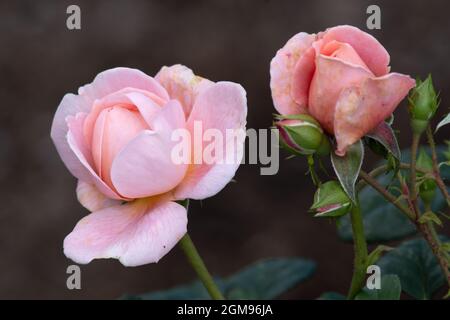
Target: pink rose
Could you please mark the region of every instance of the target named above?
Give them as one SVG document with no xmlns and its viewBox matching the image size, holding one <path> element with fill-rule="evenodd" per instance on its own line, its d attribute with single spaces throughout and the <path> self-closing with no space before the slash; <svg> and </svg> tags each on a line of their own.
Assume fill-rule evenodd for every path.
<svg viewBox="0 0 450 320">
<path fill-rule="evenodd" d="M 385 49 L 374 37 L 352 26 L 336 26 L 318 34 L 300 33 L 292 37 L 277 53 L 270 66 L 272 96 L 276 110 L 284 115 L 307 113 L 316 118 L 327 132 L 335 136 L 337 144 L 336 154 L 344 155 L 348 147 L 357 141 L 391 115 L 397 106 L 416 82 L 408 76 L 396 73 L 389 73 L 389 55 Z"/>
<path fill-rule="evenodd" d="M 52 124 L 51 135 L 60 156 L 71 173 L 78 179 L 77 196 L 81 204 L 93 213 L 82 219 L 64 241 L 65 255 L 78 263 L 87 263 L 96 258 L 118 258 L 125 266 L 135 266 L 158 261 L 183 237 L 187 229 L 187 209 L 174 201 L 186 199 L 204 199 L 217 193 L 233 178 L 242 157 L 242 148 L 235 148 L 237 162 L 233 163 L 226 162 L 191 164 L 173 162 L 171 151 L 175 144 L 171 135 L 175 129 L 185 129 L 194 135 L 193 122 L 201 121 L 203 130 L 217 129 L 224 133 L 227 129 L 244 129 L 246 121 L 246 93 L 240 85 L 232 82 L 213 82 L 194 75 L 187 67 L 177 65 L 164 68 L 153 78 L 136 69 L 120 68 L 108 70 L 97 75 L 93 82 L 80 88 L 77 95 L 66 93 L 59 106 Z"/>
</svg>

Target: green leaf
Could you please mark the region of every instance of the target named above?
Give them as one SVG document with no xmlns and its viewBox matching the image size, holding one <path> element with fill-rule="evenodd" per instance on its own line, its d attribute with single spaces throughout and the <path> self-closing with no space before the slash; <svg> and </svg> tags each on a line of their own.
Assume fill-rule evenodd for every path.
<svg viewBox="0 0 450 320">
<path fill-rule="evenodd" d="M 400 279 L 403 291 L 418 299 L 430 299 L 435 291 L 445 284 L 445 279 L 436 258 L 433 254 L 427 242 L 421 238 L 405 241 L 400 246 L 383 256 L 378 263 L 382 274 L 396 274 Z M 445 241 L 444 237 L 440 238 Z"/>
<path fill-rule="evenodd" d="M 394 206 L 388 202 L 377 192 L 367 185 L 363 190 L 359 192 L 359 197 L 367 242 L 380 242 L 393 240 L 403 238 L 416 232 L 415 226 L 409 221 L 407 217 Z M 352 241 L 352 231 L 349 216 L 340 217 L 337 225 L 339 237 L 347 241 Z M 445 200 L 440 192 L 436 192 L 436 194 L 431 205 L 433 212 L 438 212 L 447 206 Z M 381 175 L 377 180 L 383 185 L 387 185 L 391 183 L 392 175 Z M 450 180 L 450 167 L 441 167 L 441 175 L 445 180 Z M 403 162 L 409 162 L 410 156 L 409 150 L 404 150 L 402 153 Z M 446 148 L 442 146 L 437 148 L 439 159 L 443 159 Z M 400 187 L 396 181 L 391 187 Z"/>
<path fill-rule="evenodd" d="M 392 247 L 387 246 L 383 245 L 379 245 L 370 253 L 367 259 L 367 266 L 374 265 L 380 258 L 382 254 L 393 249 Z"/>
<path fill-rule="evenodd" d="M 356 197 L 355 184 L 359 174 L 362 164 L 364 156 L 364 148 L 363 144 L 361 140 L 360 140 L 349 147 L 344 157 L 336 156 L 335 152 L 331 152 L 331 161 L 335 172 L 344 190 L 352 201 L 356 204 Z"/>
<path fill-rule="evenodd" d="M 377 141 L 390 153 L 398 160 L 402 159 L 401 158 L 401 154 L 397 140 L 397 139 L 390 125 L 386 122 L 382 122 L 377 128 L 368 134 L 366 136 Z"/>
<path fill-rule="evenodd" d="M 442 127 L 450 123 L 450 113 L 446 115 L 444 119 L 440 121 L 435 130 L 436 133 L 441 127 Z"/>
<path fill-rule="evenodd" d="M 434 213 L 430 211 L 426 212 L 419 218 L 419 223 L 423 223 L 421 224 L 427 223 L 429 222 L 434 223 L 440 226 L 442 226 L 442 222 L 438 216 Z"/>
<path fill-rule="evenodd" d="M 313 261 L 300 258 L 273 258 L 260 261 L 246 267 L 237 273 L 225 278 L 214 278 L 217 284 L 227 299 L 254 299 L 258 300 L 273 299 L 310 277 L 314 273 L 316 266 Z M 200 282 L 196 282 L 166 290 L 153 292 L 137 295 L 127 295 L 123 299 L 151 300 L 204 299 L 210 299 L 206 290 Z"/>
<path fill-rule="evenodd" d="M 334 292 L 325 292 L 317 299 L 320 300 L 346 300 L 346 296 L 340 293 Z"/>
<path fill-rule="evenodd" d="M 371 290 L 366 287 L 354 298 L 357 300 L 399 300 L 401 293 L 401 285 L 400 278 L 396 275 L 389 274 L 381 277 L 381 289 L 371 289 Z"/>
</svg>

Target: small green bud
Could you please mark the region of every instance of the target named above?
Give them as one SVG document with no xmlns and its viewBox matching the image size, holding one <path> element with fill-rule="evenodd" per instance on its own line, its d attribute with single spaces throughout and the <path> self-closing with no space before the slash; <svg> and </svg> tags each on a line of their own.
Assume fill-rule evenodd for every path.
<svg viewBox="0 0 450 320">
<path fill-rule="evenodd" d="M 419 191 L 419 195 L 425 204 L 429 205 L 433 200 L 435 196 L 436 186 L 437 188 L 436 182 L 432 179 L 426 179 L 420 184 Z M 433 163 L 431 158 L 425 150 L 421 149 L 418 156 L 416 166 L 417 164 L 417 168 L 430 171 L 433 169 Z M 417 176 L 422 177 L 425 175 L 422 173 L 418 173 Z"/>
<path fill-rule="evenodd" d="M 339 217 L 344 215 L 349 212 L 351 206 L 351 202 L 347 195 L 342 188 L 338 181 L 332 180 L 320 185 L 315 194 L 314 198 L 314 202 L 309 211 L 313 212 L 315 217 Z"/>
<path fill-rule="evenodd" d="M 408 98 L 409 102 L 409 111 L 411 118 L 411 125 L 414 133 L 419 134 L 425 131 L 428 125 L 429 121 L 434 115 L 439 105 L 438 95 L 435 90 L 432 81 L 431 74 L 424 80 L 426 81 L 417 80 L 415 89 L 413 88 Z"/>
<path fill-rule="evenodd" d="M 278 116 L 275 125 L 279 130 L 280 136 L 280 145 L 292 153 L 298 155 L 313 155 L 311 154 L 326 155 L 330 153 L 330 142 L 317 121 L 309 115 L 299 114 L 300 115 L 282 116 Z"/>
</svg>

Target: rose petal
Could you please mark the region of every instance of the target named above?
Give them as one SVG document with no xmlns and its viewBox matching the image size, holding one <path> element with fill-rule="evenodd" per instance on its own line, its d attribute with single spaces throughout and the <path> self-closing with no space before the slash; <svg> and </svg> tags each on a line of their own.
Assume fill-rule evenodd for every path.
<svg viewBox="0 0 450 320">
<path fill-rule="evenodd" d="M 165 106 L 161 110 L 159 115 L 155 118 L 154 123 L 155 131 L 144 131 L 126 145 L 113 161 L 111 172 L 111 176 L 112 182 L 117 191 L 122 195 L 131 198 L 138 198 L 152 196 L 166 192 L 178 185 L 185 175 L 187 168 L 187 164 L 178 164 L 173 161 L 172 156 L 172 150 L 175 143 L 170 140 L 171 134 L 176 129 L 184 128 L 185 124 L 184 115 L 181 105 L 176 100 L 172 100 Z"/>
<path fill-rule="evenodd" d="M 369 72 L 372 73 L 365 63 L 358 54 L 352 46 L 347 43 L 344 43 L 333 40 L 324 45 L 321 51 L 322 54 L 328 56 L 341 60 L 348 63 L 363 67 L 365 69 Z"/>
<path fill-rule="evenodd" d="M 347 43 L 353 47 L 371 71 L 377 76 L 381 76 L 387 74 L 389 71 L 389 64 L 390 58 L 388 53 L 384 47 L 373 36 L 355 27 L 346 25 L 330 28 L 318 36 L 322 38 L 324 47 L 329 42 L 335 40 L 340 42 Z"/>
<path fill-rule="evenodd" d="M 192 70 L 182 65 L 177 64 L 169 67 L 165 66 L 158 72 L 155 78 L 167 91 L 170 97 L 179 101 L 183 107 L 186 118 L 189 116 L 196 98 L 200 92 L 212 85 L 212 81 L 203 78 L 195 75 Z"/>
<path fill-rule="evenodd" d="M 218 82 L 200 94 L 196 100 L 189 118 L 187 126 L 194 140 L 193 146 L 197 149 L 192 151 L 192 155 L 200 154 L 201 164 L 192 164 L 189 169 L 184 179 L 175 191 L 175 195 L 176 199 L 203 199 L 212 196 L 221 190 L 231 180 L 240 164 L 243 154 L 243 145 L 245 138 L 245 129 L 247 109 L 245 91 L 240 85 L 230 82 Z M 222 135 L 224 142 L 223 149 L 217 150 L 221 156 L 215 163 L 209 164 L 205 160 L 201 152 L 205 150 L 205 146 L 211 143 L 203 141 L 202 151 L 194 141 L 202 140 L 203 134 L 209 129 L 214 129 Z M 240 133 L 235 141 L 227 132 L 228 128 L 229 132 Z M 194 132 L 195 125 L 201 125 L 201 131 Z M 229 149 L 225 148 L 229 145 Z"/>
<path fill-rule="evenodd" d="M 308 78 L 312 67 L 310 63 L 313 62 L 310 58 L 311 54 L 308 50 L 311 46 L 316 37 L 313 33 L 312 35 L 303 32 L 294 36 L 286 43 L 284 47 L 278 50 L 270 65 L 270 73 L 271 77 L 270 84 L 274 105 L 278 112 L 282 114 L 297 114 L 306 112 L 306 106 L 303 105 L 304 101 L 303 95 L 306 89 L 304 85 L 308 80 L 303 79 L 300 73 L 300 68 L 306 68 L 305 78 Z M 297 85 L 294 90 L 296 93 L 295 97 L 301 104 L 297 103 L 292 95 L 293 90 L 291 87 L 293 82 L 294 72 Z M 309 53 L 301 63 L 300 61 L 300 66 L 296 67 L 299 60 L 307 51 Z"/>
<path fill-rule="evenodd" d="M 153 119 L 160 110 L 168 101 L 156 103 L 154 99 L 145 94 L 141 92 L 135 91 L 131 91 L 133 92 L 126 93 L 126 96 L 135 107 L 137 108 L 144 119 L 150 127 Z"/>
<path fill-rule="evenodd" d="M 86 114 L 81 113 L 74 117 L 70 116 L 67 119 L 67 124 L 69 128 L 66 139 L 71 152 L 75 156 L 77 161 L 86 173 L 82 180 L 86 182 L 95 184 L 98 190 L 103 193 L 106 197 L 114 199 L 124 199 L 110 188 L 105 182 L 101 180 L 99 176 L 94 169 L 92 156 L 85 143 L 83 132 L 84 122 L 86 118 Z"/>
<path fill-rule="evenodd" d="M 126 68 L 121 67 L 119 68 L 109 69 L 98 74 L 92 83 L 79 88 L 78 92 L 80 96 L 84 98 L 87 104 L 92 106 L 95 100 L 101 99 L 108 95 L 125 88 L 132 88 L 150 92 L 158 96 L 167 102 L 169 99 L 167 92 L 155 79 L 136 69 Z"/>
<path fill-rule="evenodd" d="M 359 66 L 350 64 L 338 59 L 322 55 L 316 56 L 316 70 L 313 79 L 311 83 L 308 110 L 311 115 L 317 119 L 325 130 L 332 134 L 334 133 L 334 116 L 335 106 L 340 93 L 344 88 L 356 85 L 365 79 L 371 76 L 371 73 Z"/>
<path fill-rule="evenodd" d="M 66 119 L 70 116 L 74 116 L 77 114 L 85 113 L 89 112 L 90 106 L 85 103 L 79 96 L 71 94 L 66 94 L 58 107 L 53 120 L 51 130 L 51 137 L 56 147 L 58 153 L 66 166 L 71 173 L 73 175 L 79 179 L 89 181 L 91 176 L 87 169 L 81 163 L 78 158 L 71 149 L 67 141 L 68 124 L 67 124 Z"/>
<path fill-rule="evenodd" d="M 149 127 L 138 111 L 116 106 L 103 110 L 97 119 L 94 129 L 94 133 L 92 143 L 92 152 L 96 166 L 100 178 L 112 187 L 111 179 L 110 175 L 112 163 L 119 152 L 132 140 L 140 133 Z"/>
<path fill-rule="evenodd" d="M 78 91 L 79 95 L 70 94 L 66 94 L 59 105 L 54 117 L 51 130 L 51 137 L 57 149 L 58 153 L 68 169 L 74 176 L 81 180 L 90 181 L 90 172 L 86 169 L 85 165 L 81 164 L 78 158 L 72 151 L 67 141 L 68 126 L 65 119 L 69 116 L 74 116 L 79 112 L 89 113 L 93 107 L 94 101 L 102 98 L 107 95 L 128 87 L 132 87 L 150 92 L 162 99 L 168 101 L 169 97 L 165 89 L 154 79 L 140 71 L 135 69 L 123 68 L 115 68 L 103 72 L 97 75 L 93 82 L 80 88 Z M 80 147 L 85 142 L 80 141 Z"/>
<path fill-rule="evenodd" d="M 90 167 L 94 168 L 94 163 L 90 149 L 84 142 L 83 131 L 83 127 L 87 117 L 87 113 L 77 113 L 76 115 L 67 117 L 66 120 L 68 131 L 67 136 L 69 133 L 73 136 L 79 150 L 87 161 Z"/>
<path fill-rule="evenodd" d="M 291 92 L 291 97 L 301 108 L 306 110 L 308 105 L 308 100 L 309 92 L 311 81 L 314 75 L 315 69 L 315 51 L 313 47 L 307 49 L 303 55 L 299 58 L 296 64 L 292 75 Z"/>
<path fill-rule="evenodd" d="M 138 110 L 149 125 L 151 120 L 161 107 L 167 103 L 167 101 L 160 98 L 154 94 L 146 91 L 132 88 L 124 88 L 95 101 L 92 108 L 87 117 L 84 126 L 84 132 L 87 145 L 91 147 L 94 127 L 102 111 L 110 107 L 119 106 L 132 110 Z"/>
<path fill-rule="evenodd" d="M 377 78 L 368 78 L 359 86 L 354 86 L 343 90 L 336 105 L 335 120 L 334 125 L 337 144 L 337 154 L 342 155 L 346 153 L 347 148 L 376 127 L 381 122 L 391 115 L 401 101 L 407 95 L 409 90 L 415 86 L 415 81 L 408 76 L 396 73 L 392 73 L 385 76 Z"/>
<path fill-rule="evenodd" d="M 92 212 L 96 211 L 113 206 L 118 205 L 122 202 L 121 201 L 109 199 L 96 188 L 95 185 L 78 180 L 77 189 L 76 187 L 77 198 L 82 205 L 87 209 Z"/>
<path fill-rule="evenodd" d="M 124 266 L 137 266 L 157 262 L 172 249 L 187 231 L 187 211 L 182 205 L 166 200 L 154 200 L 150 203 L 146 200 L 138 200 L 127 204 L 114 206 L 97 211 L 80 220 L 73 230 L 64 240 L 64 252 L 67 257 L 80 264 L 87 264 L 94 259 L 109 258 L 117 258 Z"/>
</svg>

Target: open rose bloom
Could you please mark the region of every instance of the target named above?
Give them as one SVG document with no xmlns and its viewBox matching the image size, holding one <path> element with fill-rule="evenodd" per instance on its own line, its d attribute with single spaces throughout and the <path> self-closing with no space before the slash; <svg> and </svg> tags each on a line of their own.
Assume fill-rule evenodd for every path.
<svg viewBox="0 0 450 320">
<path fill-rule="evenodd" d="M 292 37 L 277 53 L 270 65 L 272 95 L 275 107 L 282 115 L 287 115 L 307 113 L 314 117 L 328 133 L 335 136 L 338 155 L 344 155 L 348 147 L 375 128 L 383 121 L 391 115 L 400 102 L 415 85 L 415 81 L 408 76 L 397 73 L 390 73 L 389 55 L 385 49 L 374 37 L 352 26 L 336 26 L 318 34 L 299 33 Z"/>
<path fill-rule="evenodd" d="M 240 163 L 243 152 L 243 139 L 236 142 L 234 162 L 200 163 L 181 163 L 173 161 L 172 151 L 176 143 L 172 136 L 173 130 L 183 129 L 191 133 L 194 140 L 193 122 L 201 122 L 203 131 L 195 135 L 202 135 L 204 130 L 213 129 L 223 133 L 227 130 L 244 130 L 246 121 L 246 93 L 240 85 L 230 82 L 213 82 L 194 75 L 190 69 L 180 65 L 165 67 L 153 78 L 135 69 L 119 68 L 108 70 L 99 74 L 92 83 L 80 88 L 77 95 L 69 94 L 65 95 L 56 112 L 51 131 L 51 136 L 63 161 L 72 174 L 78 179 L 77 196 L 81 204 L 92 212 L 80 221 L 64 241 L 65 255 L 78 263 L 88 263 L 95 258 L 118 258 L 125 266 L 134 266 L 159 261 L 187 232 L 187 209 L 174 201 L 188 199 L 204 199 L 217 193 L 232 179 Z"/>
</svg>

